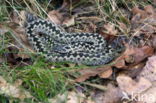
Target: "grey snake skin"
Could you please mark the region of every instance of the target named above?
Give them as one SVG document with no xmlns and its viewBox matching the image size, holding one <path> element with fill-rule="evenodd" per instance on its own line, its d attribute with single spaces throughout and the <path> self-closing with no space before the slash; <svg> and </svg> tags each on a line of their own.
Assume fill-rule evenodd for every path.
<svg viewBox="0 0 156 103">
<path fill-rule="evenodd" d="M 42 53 L 47 60 L 51 62 L 69 62 L 87 65 L 93 65 L 93 66 L 106 64 L 108 63 L 117 57 L 121 51 L 123 51 L 124 46 L 120 43 L 121 41 L 119 38 L 114 40 L 112 43 L 108 43 L 100 34 L 94 33 L 68 33 L 61 30 L 56 24 L 51 21 L 42 19 L 30 13 L 28 13 L 24 16 L 26 16 L 25 28 L 29 43 L 33 45 L 34 50 L 39 53 Z"/>
</svg>

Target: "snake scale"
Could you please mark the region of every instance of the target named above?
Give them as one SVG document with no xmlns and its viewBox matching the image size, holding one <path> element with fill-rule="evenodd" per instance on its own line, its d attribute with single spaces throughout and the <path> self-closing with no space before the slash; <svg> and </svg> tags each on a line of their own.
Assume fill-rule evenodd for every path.
<svg viewBox="0 0 156 103">
<path fill-rule="evenodd" d="M 114 58 L 118 56 L 119 52 L 121 52 L 122 51 L 124 46 L 116 39 L 110 44 L 106 41 L 104 37 L 99 34 L 95 33 L 69 33 L 62 31 L 62 29 L 56 25 L 56 24 L 51 21 L 42 19 L 30 13 L 28 13 L 24 16 L 26 16 L 26 21 L 25 26 L 26 32 L 28 39 L 29 42 L 38 53 L 42 53 L 48 61 L 55 62 L 69 62 L 87 65 L 101 65 L 106 64 L 113 60 Z"/>
</svg>

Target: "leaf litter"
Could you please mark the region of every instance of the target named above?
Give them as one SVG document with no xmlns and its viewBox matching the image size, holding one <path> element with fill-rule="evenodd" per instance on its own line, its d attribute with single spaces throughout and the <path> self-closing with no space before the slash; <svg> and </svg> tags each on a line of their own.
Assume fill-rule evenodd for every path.
<svg viewBox="0 0 156 103">
<path fill-rule="evenodd" d="M 84 103 L 114 103 L 121 102 L 126 95 L 126 103 L 129 101 L 131 96 L 133 96 L 133 92 L 135 95 L 135 101 L 131 100 L 134 102 L 138 100 L 139 102 L 139 96 L 146 95 L 152 95 L 154 99 L 151 100 L 146 99 L 141 102 L 152 103 L 156 103 L 156 95 L 154 91 L 156 90 L 155 79 L 156 81 L 156 65 L 155 67 L 156 57 L 154 56 L 155 52 L 156 38 L 155 34 L 156 28 L 155 26 L 156 22 L 156 17 L 155 8 L 150 5 L 148 5 L 141 9 L 138 7 L 134 7 L 131 12 L 133 17 L 130 20 L 130 24 L 131 26 L 129 34 L 131 34 L 133 39 L 134 35 L 138 37 L 144 35 L 143 39 L 139 45 L 140 46 L 134 46 L 129 43 L 124 44 L 126 48 L 125 50 L 116 60 L 112 61 L 110 65 L 106 66 L 98 67 L 96 69 L 88 68 L 82 69 L 77 71 L 80 75 L 76 77 L 74 83 L 82 83 L 85 81 L 91 80 L 93 76 L 94 77 L 98 76 L 99 79 L 105 80 L 107 79 L 111 81 L 107 83 L 107 90 L 98 92 L 94 91 L 92 95 L 88 97 L 81 93 L 82 98 L 81 102 L 85 101 L 84 98 L 93 98 L 94 102 L 92 101 L 89 102 L 87 101 Z M 98 17 L 94 14 L 92 15 L 93 12 L 88 12 L 91 10 L 95 10 L 93 6 L 88 6 L 84 7 L 84 6 L 76 8 L 71 9 L 76 13 L 72 16 L 69 11 L 64 11 L 69 9 L 70 5 L 68 0 L 64 0 L 64 2 L 61 8 L 57 10 L 53 10 L 48 12 L 49 17 L 47 18 L 59 25 L 63 25 L 64 29 L 69 32 L 98 32 L 104 36 L 108 40 L 116 38 L 121 31 L 116 28 L 116 25 L 108 23 L 104 23 L 102 17 Z M 33 51 L 31 47 L 28 43 L 26 37 L 23 37 L 24 31 L 19 26 L 15 26 L 18 22 L 19 18 L 16 17 L 16 14 L 13 14 L 12 21 L 13 19 L 13 24 L 9 23 L 9 26 L 13 31 L 16 37 L 20 38 L 21 42 Z M 30 58 L 28 54 L 24 55 L 17 54 L 23 51 L 21 45 L 18 43 L 14 42 L 14 44 L 20 48 L 10 47 L 6 48 L 12 52 L 12 50 L 18 49 L 16 53 L 7 54 L 8 62 L 17 65 L 18 63 L 17 58 Z M 13 91 L 5 92 L 2 88 L 6 89 L 11 88 L 16 88 L 16 86 L 8 84 L 4 79 L 1 79 L 0 89 L 3 94 L 18 98 L 28 98 L 22 95 L 24 94 L 20 94 L 18 88 L 15 94 Z M 69 95 L 70 100 L 66 103 L 77 103 L 78 98 L 75 92 L 70 92 Z M 118 22 L 120 28 L 125 31 L 128 29 L 128 26 L 122 22 Z M 0 25 L 0 31 L 3 35 L 9 30 Z M 117 71 L 115 75 L 115 81 L 111 78 L 114 74 L 114 69 Z M 132 72 L 138 69 L 140 73 L 136 73 L 132 76 Z M 100 85 L 105 87 L 106 84 L 102 82 Z M 79 0 L 75 1 L 79 3 Z M 32 64 L 27 63 L 30 65 Z M 21 92 L 24 93 L 26 92 Z"/>
</svg>

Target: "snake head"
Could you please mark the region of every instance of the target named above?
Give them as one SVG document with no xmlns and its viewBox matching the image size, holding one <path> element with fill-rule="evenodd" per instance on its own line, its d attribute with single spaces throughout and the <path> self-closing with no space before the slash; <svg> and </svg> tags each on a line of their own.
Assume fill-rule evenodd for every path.
<svg viewBox="0 0 156 103">
<path fill-rule="evenodd" d="M 58 44 L 60 45 L 54 45 L 53 49 L 55 52 L 62 53 L 68 53 L 72 51 L 71 47 L 67 45 L 63 44 Z"/>
</svg>

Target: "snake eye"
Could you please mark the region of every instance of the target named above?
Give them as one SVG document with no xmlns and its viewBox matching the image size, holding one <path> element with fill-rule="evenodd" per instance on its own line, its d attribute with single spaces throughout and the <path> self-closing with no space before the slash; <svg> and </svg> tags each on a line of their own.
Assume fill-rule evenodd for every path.
<svg viewBox="0 0 156 103">
<path fill-rule="evenodd" d="M 68 46 L 66 46 L 65 49 L 70 49 L 70 47 Z"/>
<path fill-rule="evenodd" d="M 37 35 L 40 37 L 42 37 L 47 34 L 44 33 L 42 32 L 37 32 Z"/>
</svg>

